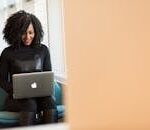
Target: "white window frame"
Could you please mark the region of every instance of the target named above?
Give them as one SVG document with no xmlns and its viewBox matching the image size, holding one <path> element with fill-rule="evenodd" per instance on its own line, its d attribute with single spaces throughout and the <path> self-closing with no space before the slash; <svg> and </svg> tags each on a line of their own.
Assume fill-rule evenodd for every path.
<svg viewBox="0 0 150 130">
<path fill-rule="evenodd" d="M 55 74 L 56 79 L 61 82 L 63 82 L 65 81 L 67 77 L 66 68 L 66 64 L 65 47 L 65 38 L 64 25 L 63 8 L 63 0 L 47 0 L 47 6 L 48 22 L 48 35 L 49 47 L 51 54 L 52 68 Z"/>
<path fill-rule="evenodd" d="M 66 78 L 67 78 L 66 67 L 65 47 L 65 42 L 64 35 L 65 37 L 64 28 L 63 9 L 63 0 L 29 0 L 31 1 L 23 0 L 12 0 L 13 2 L 15 1 L 15 6 L 11 7 L 13 8 L 5 7 L 3 11 L 4 11 L 6 15 L 5 18 L 8 18 L 10 14 L 22 9 L 28 12 L 35 14 L 40 20 L 42 24 L 44 31 L 44 38 L 42 43 L 43 43 L 48 46 L 48 47 L 50 51 L 52 66 L 52 71 L 53 71 L 55 75 L 55 79 L 59 81 L 60 82 L 65 82 Z M 41 4 L 46 7 L 42 9 L 39 9 L 40 4 Z M 40 13 L 37 12 L 41 11 L 40 12 Z M 41 12 L 44 11 L 43 13 Z"/>
</svg>

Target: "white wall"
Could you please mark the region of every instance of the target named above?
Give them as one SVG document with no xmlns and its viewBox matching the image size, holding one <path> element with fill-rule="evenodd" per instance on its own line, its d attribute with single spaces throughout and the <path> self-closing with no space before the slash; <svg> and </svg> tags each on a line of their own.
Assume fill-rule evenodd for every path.
<svg viewBox="0 0 150 130">
<path fill-rule="evenodd" d="M 6 43 L 3 39 L 3 37 L 2 33 L 5 22 L 4 19 L 5 21 L 5 13 L 0 13 L 0 24 L 1 22 L 0 27 L 0 55 L 2 51 L 7 45 Z"/>
</svg>

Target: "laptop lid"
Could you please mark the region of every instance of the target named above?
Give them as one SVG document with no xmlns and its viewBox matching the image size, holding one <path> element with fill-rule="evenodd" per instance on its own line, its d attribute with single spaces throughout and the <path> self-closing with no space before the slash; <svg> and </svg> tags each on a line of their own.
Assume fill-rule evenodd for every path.
<svg viewBox="0 0 150 130">
<path fill-rule="evenodd" d="M 15 74 L 12 76 L 13 84 L 13 98 L 16 99 L 28 98 L 35 97 L 39 97 L 50 96 L 53 92 L 54 79 L 54 75 L 53 72 L 49 71 L 44 71 L 46 72 L 37 72 L 27 73 Z"/>
</svg>

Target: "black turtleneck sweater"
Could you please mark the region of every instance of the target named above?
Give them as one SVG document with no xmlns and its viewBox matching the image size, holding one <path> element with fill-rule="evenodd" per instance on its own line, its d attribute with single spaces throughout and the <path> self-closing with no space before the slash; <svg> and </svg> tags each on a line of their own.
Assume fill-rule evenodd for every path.
<svg viewBox="0 0 150 130">
<path fill-rule="evenodd" d="M 47 71 L 51 71 L 51 67 L 50 56 L 48 48 L 45 45 L 41 44 L 41 45 L 37 47 L 27 46 L 21 46 L 20 48 L 16 49 L 11 46 L 4 49 L 1 55 L 0 60 L 0 87 L 1 87 L 8 93 L 11 98 L 12 96 L 13 89 L 12 86 L 12 76 L 13 74 L 22 73 L 34 72 Z"/>
</svg>

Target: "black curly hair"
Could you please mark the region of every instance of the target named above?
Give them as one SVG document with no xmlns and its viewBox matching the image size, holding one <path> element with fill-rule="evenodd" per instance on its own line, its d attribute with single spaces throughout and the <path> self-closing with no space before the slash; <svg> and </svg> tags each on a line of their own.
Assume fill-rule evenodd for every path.
<svg viewBox="0 0 150 130">
<path fill-rule="evenodd" d="M 16 47 L 20 46 L 20 45 L 22 42 L 22 38 L 21 38 L 24 32 L 26 32 L 27 28 L 31 22 L 34 28 L 35 34 L 35 36 L 33 40 L 31 45 L 34 46 L 40 45 L 42 40 L 43 40 L 43 36 L 44 34 L 43 29 L 41 23 L 38 18 L 34 15 L 30 13 L 25 12 L 24 10 L 21 10 L 13 14 L 7 19 L 6 24 L 3 30 L 4 37 L 3 35 L 3 37 L 8 44 L 13 46 Z"/>
</svg>

